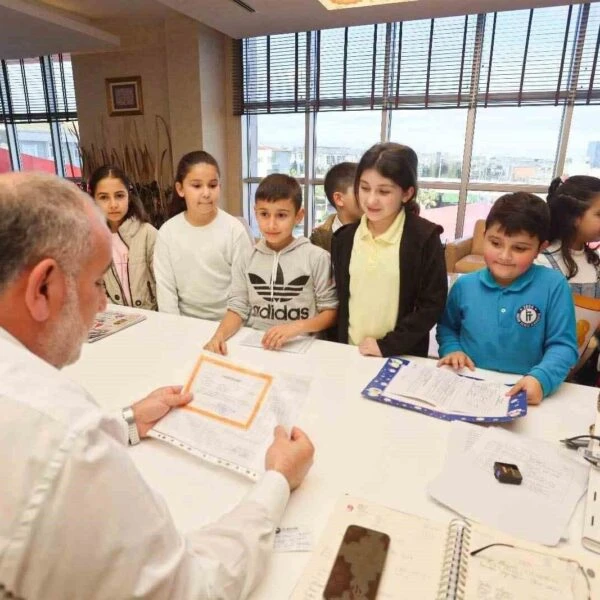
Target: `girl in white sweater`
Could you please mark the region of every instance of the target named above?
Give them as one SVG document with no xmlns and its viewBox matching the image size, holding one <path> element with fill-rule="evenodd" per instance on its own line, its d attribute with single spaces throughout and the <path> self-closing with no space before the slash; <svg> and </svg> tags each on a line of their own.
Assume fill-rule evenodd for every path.
<svg viewBox="0 0 600 600">
<path fill-rule="evenodd" d="M 154 257 L 154 265 L 159 311 L 219 321 L 224 316 L 231 282 L 232 265 L 241 254 L 251 252 L 251 241 L 242 222 L 218 208 L 220 192 L 220 171 L 216 160 L 205 151 L 194 151 L 183 156 L 178 165 L 172 199 L 174 216 L 165 223 L 158 232 Z"/>
</svg>

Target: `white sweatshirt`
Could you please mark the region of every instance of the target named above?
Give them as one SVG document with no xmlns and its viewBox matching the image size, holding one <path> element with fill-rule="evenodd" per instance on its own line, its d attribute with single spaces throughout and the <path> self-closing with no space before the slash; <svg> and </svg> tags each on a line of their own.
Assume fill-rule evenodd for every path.
<svg viewBox="0 0 600 600">
<path fill-rule="evenodd" d="M 154 256 L 154 267 L 158 305 L 161 312 L 185 315 L 212 320 L 221 320 L 225 314 L 232 274 L 232 266 L 239 257 L 250 252 L 251 242 L 243 225 L 238 219 L 219 209 L 218 214 L 212 222 L 204 226 L 192 226 L 186 219 L 182 212 L 165 223 L 158 232 Z"/>
</svg>

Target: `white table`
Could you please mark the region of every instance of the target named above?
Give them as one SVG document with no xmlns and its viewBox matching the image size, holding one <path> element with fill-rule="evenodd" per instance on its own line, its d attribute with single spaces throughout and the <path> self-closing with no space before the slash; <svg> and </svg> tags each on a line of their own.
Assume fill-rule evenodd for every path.
<svg viewBox="0 0 600 600">
<path fill-rule="evenodd" d="M 315 463 L 303 485 L 292 496 L 283 520 L 283 526 L 302 526 L 311 529 L 316 543 L 337 499 L 347 493 L 407 512 L 446 522 L 454 514 L 428 497 L 425 487 L 443 466 L 449 423 L 404 410 L 361 399 L 360 391 L 383 365 L 383 359 L 361 357 L 355 347 L 316 341 L 304 355 L 272 352 L 240 346 L 235 342 L 245 335 L 243 331 L 229 341 L 230 357 L 261 366 L 273 372 L 289 370 L 313 377 L 311 393 L 299 425 L 308 432 L 316 447 Z M 184 383 L 192 365 L 218 324 L 184 317 L 147 312 L 147 320 L 98 342 L 84 345 L 81 361 L 65 370 L 70 376 L 85 386 L 107 410 L 119 409 L 162 385 Z M 150 485 L 164 497 L 179 528 L 185 532 L 212 521 L 235 505 L 253 484 L 238 475 L 210 465 L 157 440 L 147 440 L 130 450 L 134 460 Z M 554 396 L 545 400 L 540 407 L 531 407 L 527 417 L 505 426 L 509 430 L 553 441 L 587 432 L 595 417 L 597 389 L 564 384 Z M 270 599 L 288 598 L 309 557 L 308 553 L 273 554 L 266 577 L 251 598 Z M 583 505 L 581 501 L 569 528 L 569 541 L 560 543 L 563 548 L 586 553 L 581 544 Z M 481 371 L 488 378 L 508 383 L 515 381 L 515 376 Z"/>
</svg>

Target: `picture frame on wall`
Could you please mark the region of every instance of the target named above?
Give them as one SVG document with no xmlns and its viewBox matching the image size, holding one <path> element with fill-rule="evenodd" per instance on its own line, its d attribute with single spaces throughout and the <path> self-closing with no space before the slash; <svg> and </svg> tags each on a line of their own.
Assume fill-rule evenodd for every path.
<svg viewBox="0 0 600 600">
<path fill-rule="evenodd" d="M 143 115 L 143 109 L 142 86 L 140 76 L 132 76 L 128 77 L 108 78 L 105 80 L 106 84 L 107 104 L 109 116 L 126 116 Z"/>
</svg>

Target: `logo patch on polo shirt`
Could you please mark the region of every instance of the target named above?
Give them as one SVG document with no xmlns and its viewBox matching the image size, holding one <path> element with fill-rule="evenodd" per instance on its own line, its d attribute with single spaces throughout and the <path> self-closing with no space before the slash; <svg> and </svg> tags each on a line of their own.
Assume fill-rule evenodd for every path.
<svg viewBox="0 0 600 600">
<path fill-rule="evenodd" d="M 531 304 L 526 304 L 519 308 L 516 315 L 516 320 L 521 326 L 529 328 L 534 326 L 540 321 L 541 315 L 539 308 Z"/>
</svg>

